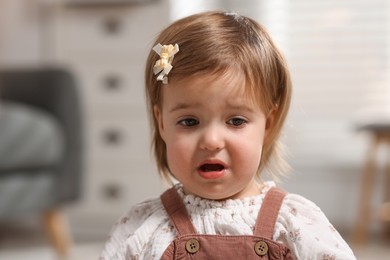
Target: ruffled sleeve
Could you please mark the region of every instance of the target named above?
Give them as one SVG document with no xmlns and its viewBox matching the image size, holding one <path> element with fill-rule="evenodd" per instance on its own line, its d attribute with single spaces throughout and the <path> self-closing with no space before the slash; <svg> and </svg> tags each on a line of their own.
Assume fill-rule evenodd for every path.
<svg viewBox="0 0 390 260">
<path fill-rule="evenodd" d="M 169 220 L 161 203 L 160 199 L 154 199 L 135 205 L 115 223 L 108 237 L 105 245 L 99 259 L 101 260 L 150 259 L 155 259 L 155 251 L 160 252 L 159 243 L 153 243 L 156 232 L 160 234 L 164 234 L 164 240 L 173 241 L 175 233 L 170 227 Z M 161 243 L 164 249 L 169 242 L 165 241 L 165 243 Z"/>
<path fill-rule="evenodd" d="M 356 259 L 352 251 L 348 245 L 329 221 L 319 207 L 312 202 L 299 195 L 293 194 L 288 194 L 285 199 L 277 220 L 274 235 L 275 240 L 284 244 L 289 248 L 296 259 L 319 259 L 323 260 L 334 259 Z"/>
</svg>

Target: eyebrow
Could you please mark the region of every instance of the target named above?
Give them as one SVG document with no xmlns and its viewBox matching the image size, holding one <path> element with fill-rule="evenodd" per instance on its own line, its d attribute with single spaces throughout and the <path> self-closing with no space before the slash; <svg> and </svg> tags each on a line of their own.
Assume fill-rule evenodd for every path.
<svg viewBox="0 0 390 260">
<path fill-rule="evenodd" d="M 228 102 L 227 106 L 232 109 L 236 109 L 239 110 L 243 109 L 249 111 L 253 111 L 253 108 L 249 106 L 246 104 L 229 104 Z"/>
<path fill-rule="evenodd" d="M 176 104 L 168 111 L 170 112 L 174 112 L 178 110 L 181 110 L 195 107 L 199 107 L 200 105 L 201 104 L 197 102 L 193 103 L 185 103 L 181 102 Z"/>
<path fill-rule="evenodd" d="M 187 103 L 182 102 L 175 104 L 169 111 L 169 112 L 173 112 L 190 108 L 196 108 L 201 106 L 201 104 L 197 102 L 193 103 Z M 248 111 L 248 112 L 252 112 L 254 111 L 253 108 L 244 103 L 228 102 L 225 104 L 227 105 L 227 109 L 240 110 L 242 109 Z"/>
<path fill-rule="evenodd" d="M 245 110 L 249 112 L 254 112 L 254 111 L 253 107 L 248 105 L 248 103 L 242 102 L 227 102 L 227 107 L 229 107 L 231 109 L 241 110 Z"/>
</svg>

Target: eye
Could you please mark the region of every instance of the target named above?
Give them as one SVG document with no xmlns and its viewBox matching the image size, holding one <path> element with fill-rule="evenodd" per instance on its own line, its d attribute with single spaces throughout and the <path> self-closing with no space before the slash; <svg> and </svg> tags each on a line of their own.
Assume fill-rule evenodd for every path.
<svg viewBox="0 0 390 260">
<path fill-rule="evenodd" d="M 176 124 L 186 127 L 191 127 L 195 126 L 199 124 L 199 121 L 195 119 L 191 118 L 185 118 L 187 119 L 183 119 L 177 122 L 179 123 Z"/>
<path fill-rule="evenodd" d="M 236 118 L 231 118 L 231 119 L 227 121 L 227 123 L 233 126 L 238 127 L 242 126 L 247 123 L 247 120 L 243 119 L 244 118 L 234 117 Z"/>
</svg>

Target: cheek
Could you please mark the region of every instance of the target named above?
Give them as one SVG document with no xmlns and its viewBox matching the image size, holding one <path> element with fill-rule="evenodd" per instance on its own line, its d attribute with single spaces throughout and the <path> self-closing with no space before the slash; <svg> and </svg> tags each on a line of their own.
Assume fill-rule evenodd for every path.
<svg viewBox="0 0 390 260">
<path fill-rule="evenodd" d="M 167 147 L 167 157 L 170 168 L 174 173 L 177 168 L 183 169 L 182 168 L 186 165 L 190 165 L 191 160 L 193 153 L 193 142 L 191 142 L 191 138 L 186 138 L 180 137 L 180 135 L 169 136 L 166 143 Z"/>
<path fill-rule="evenodd" d="M 248 161 L 248 163 L 255 163 L 256 161 L 260 162 L 261 155 L 262 153 L 263 143 L 260 141 L 256 142 L 254 139 L 252 142 L 247 142 L 241 145 L 240 152 L 239 151 L 240 156 L 244 161 Z"/>
<path fill-rule="evenodd" d="M 245 162 L 248 166 L 251 165 L 251 167 L 257 167 L 260 163 L 261 158 L 264 139 L 264 138 L 263 134 L 258 135 L 258 132 L 252 132 L 248 136 L 238 139 L 240 140 L 237 144 L 236 156 L 240 157 L 243 162 Z"/>
</svg>

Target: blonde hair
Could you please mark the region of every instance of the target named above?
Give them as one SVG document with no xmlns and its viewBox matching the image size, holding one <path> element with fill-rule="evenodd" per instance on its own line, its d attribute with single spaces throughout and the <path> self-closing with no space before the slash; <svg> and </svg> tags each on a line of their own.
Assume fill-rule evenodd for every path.
<svg viewBox="0 0 390 260">
<path fill-rule="evenodd" d="M 265 28 L 252 19 L 238 14 L 213 11 L 197 14 L 178 20 L 162 31 L 158 36 L 154 44 L 179 44 L 180 51 L 176 54 L 172 64 L 173 68 L 168 75 L 169 82 L 189 78 L 195 75 L 209 74 L 220 75 L 238 68 L 244 73 L 246 82 L 246 92 L 261 108 L 266 115 L 274 111 L 274 118 L 264 143 L 261 161 L 259 166 L 258 177 L 265 168 L 272 178 L 283 174 L 286 165 L 280 153 L 278 140 L 289 108 L 291 97 L 291 84 L 290 75 L 284 57 L 267 32 Z M 155 105 L 161 108 L 161 88 L 170 86 L 161 83 L 153 73 L 153 66 L 160 56 L 151 50 L 147 60 L 145 74 L 145 79 L 147 103 L 152 125 L 152 145 L 156 159 L 159 172 L 164 179 L 169 179 L 173 176 L 169 169 L 166 151 L 166 146 L 160 135 L 157 121 L 153 113 Z"/>
</svg>

